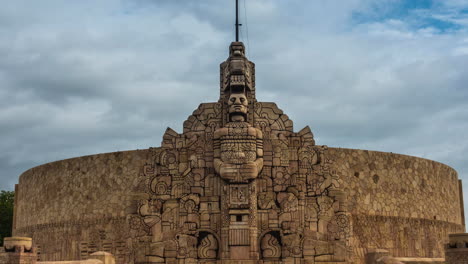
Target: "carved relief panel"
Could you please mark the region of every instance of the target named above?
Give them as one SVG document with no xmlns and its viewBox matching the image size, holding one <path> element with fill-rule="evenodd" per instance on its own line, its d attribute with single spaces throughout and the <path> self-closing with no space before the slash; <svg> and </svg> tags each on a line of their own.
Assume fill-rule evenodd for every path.
<svg viewBox="0 0 468 264">
<path fill-rule="evenodd" d="M 327 158 L 327 147 L 316 146 L 312 133 L 308 127 L 297 133 L 293 132 L 293 122 L 273 103 L 256 102 L 253 69 L 253 65 L 245 59 L 242 48 L 233 45 L 231 52 L 232 57 L 222 66 L 220 102 L 203 104 L 184 122 L 184 129 L 182 135 L 169 128 L 163 136 L 162 147 L 153 149 L 153 157 L 142 169 L 136 191 L 138 210 L 128 218 L 134 234 L 131 243 L 136 263 L 189 263 L 208 262 L 220 259 L 235 260 L 297 263 L 304 259 L 315 261 L 326 259 L 338 262 L 345 261 L 348 250 L 351 227 L 338 175 L 330 169 L 331 160 Z"/>
</svg>

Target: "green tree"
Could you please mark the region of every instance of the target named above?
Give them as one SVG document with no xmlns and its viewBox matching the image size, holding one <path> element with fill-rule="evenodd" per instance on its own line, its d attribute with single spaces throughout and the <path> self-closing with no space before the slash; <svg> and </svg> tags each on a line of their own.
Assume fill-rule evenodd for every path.
<svg viewBox="0 0 468 264">
<path fill-rule="evenodd" d="M 14 192 L 12 191 L 3 191 L 3 189 L 0 193 L 0 246 L 4 245 L 3 244 L 3 238 L 5 237 L 9 237 L 11 236 L 13 220 L 14 197 Z"/>
</svg>

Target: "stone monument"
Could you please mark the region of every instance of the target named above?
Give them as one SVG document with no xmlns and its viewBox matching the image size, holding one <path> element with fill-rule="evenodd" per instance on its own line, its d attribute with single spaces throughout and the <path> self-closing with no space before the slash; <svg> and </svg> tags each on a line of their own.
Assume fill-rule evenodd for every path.
<svg viewBox="0 0 468 264">
<path fill-rule="evenodd" d="M 219 101 L 210 103 L 202 103 L 184 123 L 182 134 L 168 128 L 163 136 L 161 147 L 132 151 L 87 156 L 44 164 L 23 173 L 16 188 L 13 234 L 18 237 L 32 237 L 39 261 L 87 260 L 95 251 L 111 252 L 117 264 L 238 264 L 242 263 L 285 264 L 363 264 L 368 258 L 374 261 L 410 259 L 427 263 L 439 263 L 444 257 L 449 234 L 465 232 L 461 184 L 455 171 L 446 165 L 424 159 L 391 153 L 335 148 L 315 144 L 314 136 L 308 126 L 294 133 L 293 122 L 273 103 L 256 101 L 255 65 L 246 58 L 244 44 L 237 41 L 230 45 L 228 59 L 220 65 Z"/>
<path fill-rule="evenodd" d="M 346 201 L 339 177 L 330 169 L 325 155 L 326 147 L 316 146 L 310 129 L 306 127 L 298 133 L 292 132 L 292 122 L 274 104 L 257 102 L 255 95 L 255 65 L 246 58 L 244 44 L 235 41 L 230 47 L 230 57 L 221 66 L 220 100 L 216 103 L 204 104 L 184 123 L 184 131 L 180 135 L 170 129 L 165 133 L 162 148 L 153 149 L 154 160 L 144 168 L 143 184 L 148 183 L 146 199 L 140 200 L 138 213 L 134 217 L 141 218 L 152 235 L 151 240 L 138 244 L 141 251 L 137 263 L 174 263 L 182 259 L 187 263 L 214 263 L 218 260 L 228 263 L 257 263 L 261 260 L 265 263 L 300 263 L 345 262 L 349 253 L 349 237 L 351 229 L 349 215 L 346 211 Z"/>
</svg>

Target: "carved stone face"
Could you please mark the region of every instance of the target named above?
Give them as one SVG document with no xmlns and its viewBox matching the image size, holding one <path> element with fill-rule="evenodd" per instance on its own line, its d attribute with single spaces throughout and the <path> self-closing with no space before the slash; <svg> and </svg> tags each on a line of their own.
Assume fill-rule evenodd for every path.
<svg viewBox="0 0 468 264">
<path fill-rule="evenodd" d="M 229 111 L 230 114 L 240 114 L 244 115 L 247 114 L 248 108 L 248 101 L 246 97 L 243 93 L 235 93 L 231 94 L 228 101 Z"/>
</svg>

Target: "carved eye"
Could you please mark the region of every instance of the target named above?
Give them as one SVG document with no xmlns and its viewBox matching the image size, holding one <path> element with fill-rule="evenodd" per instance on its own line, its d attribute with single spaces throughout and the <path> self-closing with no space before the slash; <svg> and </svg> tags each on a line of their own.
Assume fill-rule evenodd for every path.
<svg viewBox="0 0 468 264">
<path fill-rule="evenodd" d="M 230 100 L 231 102 L 235 102 L 235 98 L 231 98 Z"/>
<path fill-rule="evenodd" d="M 240 98 L 240 101 L 243 103 L 245 100 L 245 98 Z"/>
</svg>

